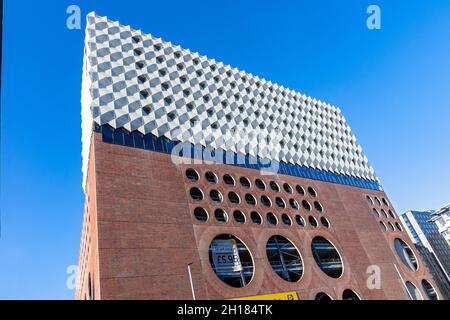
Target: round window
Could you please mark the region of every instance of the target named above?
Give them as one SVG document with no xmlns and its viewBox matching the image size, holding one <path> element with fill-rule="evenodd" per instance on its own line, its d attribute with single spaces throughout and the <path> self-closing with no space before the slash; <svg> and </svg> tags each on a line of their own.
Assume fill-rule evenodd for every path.
<svg viewBox="0 0 450 320">
<path fill-rule="evenodd" d="M 326 293 L 320 292 L 315 296 L 315 300 L 320 301 L 332 301 L 332 298 L 328 295 Z"/>
<path fill-rule="evenodd" d="M 269 213 L 268 212 L 266 216 L 267 222 L 271 225 L 277 225 L 278 221 L 278 220 L 274 214 L 270 212 Z"/>
<path fill-rule="evenodd" d="M 192 198 L 192 199 L 197 200 L 203 200 L 203 192 L 198 188 L 194 187 L 190 189 L 190 194 Z"/>
<path fill-rule="evenodd" d="M 300 209 L 299 208 L 299 205 L 297 201 L 294 199 L 289 199 L 289 203 L 292 208 L 296 210 Z"/>
<path fill-rule="evenodd" d="M 217 209 L 214 211 L 214 215 L 217 221 L 221 223 L 224 223 L 228 222 L 228 216 L 226 212 L 222 209 Z"/>
<path fill-rule="evenodd" d="M 296 190 L 300 195 L 304 196 L 305 195 L 305 191 L 302 186 L 298 185 L 296 186 Z"/>
<path fill-rule="evenodd" d="M 261 202 L 264 206 L 269 207 L 271 207 L 271 202 L 269 198 L 267 196 L 263 195 L 261 197 Z"/>
<path fill-rule="evenodd" d="M 357 300 L 361 300 L 359 296 L 353 291 L 349 289 L 345 289 L 347 290 L 344 290 L 342 297 L 343 300 L 351 300 L 355 301 Z"/>
<path fill-rule="evenodd" d="M 248 193 L 245 195 L 245 199 L 248 204 L 254 206 L 256 205 L 256 200 L 254 196 Z"/>
<path fill-rule="evenodd" d="M 326 228 L 330 228 L 330 224 L 328 220 L 324 217 L 321 217 L 320 220 L 321 224 Z"/>
<path fill-rule="evenodd" d="M 422 287 L 427 296 L 429 300 L 439 300 L 438 297 L 438 296 L 434 288 L 428 281 L 424 279 L 421 283 L 422 283 Z"/>
<path fill-rule="evenodd" d="M 235 181 L 233 177 L 231 175 L 227 174 L 226 173 L 223 177 L 223 182 L 224 180 L 225 184 L 233 186 L 235 185 Z"/>
<path fill-rule="evenodd" d="M 229 192 L 228 195 L 229 200 L 231 203 L 238 204 L 240 203 L 240 199 L 238 195 L 234 192 Z"/>
<path fill-rule="evenodd" d="M 420 292 L 415 285 L 411 282 L 407 281 L 405 284 L 406 287 L 409 294 L 410 299 L 413 300 L 423 300 L 423 298 Z"/>
<path fill-rule="evenodd" d="M 283 208 L 285 208 L 285 204 L 284 200 L 279 197 L 276 197 L 275 201 L 278 207 Z"/>
<path fill-rule="evenodd" d="M 302 216 L 298 215 L 296 215 L 295 218 L 296 222 L 300 227 L 304 227 L 306 223 L 305 222 L 305 221 Z"/>
<path fill-rule="evenodd" d="M 251 281 L 254 272 L 253 261 L 251 254 L 245 244 L 237 238 L 229 234 L 222 234 L 213 239 L 209 247 L 209 258 L 212 269 L 223 282 L 233 287 L 239 288 L 244 287 Z"/>
<path fill-rule="evenodd" d="M 269 184 L 272 190 L 278 192 L 280 191 L 279 185 L 275 182 L 274 181 L 270 181 L 270 183 Z"/>
<path fill-rule="evenodd" d="M 194 210 L 194 215 L 197 220 L 204 222 L 208 220 L 208 215 L 207 211 L 204 208 L 198 207 Z"/>
<path fill-rule="evenodd" d="M 398 256 L 402 262 L 404 264 L 409 268 L 415 272 L 418 268 L 418 264 L 417 259 L 412 250 L 404 241 L 398 238 L 397 237 L 394 241 L 394 247 L 396 252 Z"/>
<path fill-rule="evenodd" d="M 317 211 L 322 212 L 323 212 L 323 208 L 321 204 L 317 201 L 314 202 L 314 207 Z"/>
<path fill-rule="evenodd" d="M 187 169 L 186 172 L 186 176 L 189 180 L 194 181 L 198 181 L 199 179 L 199 174 L 193 169 Z"/>
<path fill-rule="evenodd" d="M 312 197 L 316 197 L 317 196 L 317 192 L 311 187 L 308 187 L 308 192 Z"/>
<path fill-rule="evenodd" d="M 264 191 L 266 188 L 266 186 L 264 182 L 260 179 L 256 179 L 255 182 L 256 187 L 259 189 Z"/>
<path fill-rule="evenodd" d="M 308 220 L 309 223 L 312 227 L 317 228 L 318 224 L 317 221 L 314 217 L 310 216 L 309 215 Z"/>
<path fill-rule="evenodd" d="M 283 186 L 284 189 L 287 193 L 292 194 L 293 190 L 292 192 L 292 188 L 288 183 L 284 183 Z"/>
<path fill-rule="evenodd" d="M 282 214 L 281 218 L 283 223 L 284 224 L 290 226 L 292 223 L 291 218 L 286 214 Z"/>
<path fill-rule="evenodd" d="M 218 178 L 217 177 L 213 172 L 209 171 L 205 173 L 205 177 L 208 182 L 212 184 L 216 184 L 218 182 Z"/>
<path fill-rule="evenodd" d="M 262 224 L 262 220 L 261 216 L 258 212 L 254 211 L 252 212 L 251 213 L 251 218 L 252 222 L 259 225 Z"/>
<path fill-rule="evenodd" d="M 251 184 L 249 180 L 245 177 L 241 177 L 239 181 L 240 181 L 241 185 L 245 188 L 250 188 Z"/>
<path fill-rule="evenodd" d="M 333 278 L 339 278 L 342 274 L 343 270 L 343 266 L 341 258 L 338 252 L 332 243 L 323 237 L 318 236 L 313 239 L 311 245 L 313 255 L 316 262 L 319 267 L 324 273 Z"/>
<path fill-rule="evenodd" d="M 223 201 L 223 197 L 221 193 L 217 190 L 211 190 L 210 193 L 210 198 L 215 202 L 221 202 Z"/>
<path fill-rule="evenodd" d="M 305 200 L 303 200 L 302 203 L 303 208 L 308 211 L 311 211 L 311 206 L 309 202 Z"/>
<path fill-rule="evenodd" d="M 293 243 L 284 237 L 275 235 L 268 240 L 266 247 L 267 258 L 275 273 L 283 279 L 289 282 L 296 282 L 301 279 L 303 272 L 303 263 L 299 252 Z"/>
<path fill-rule="evenodd" d="M 235 211 L 234 211 L 233 215 L 234 219 L 236 222 L 236 223 L 240 224 L 244 224 L 246 220 L 245 216 L 241 211 L 237 210 Z"/>
</svg>

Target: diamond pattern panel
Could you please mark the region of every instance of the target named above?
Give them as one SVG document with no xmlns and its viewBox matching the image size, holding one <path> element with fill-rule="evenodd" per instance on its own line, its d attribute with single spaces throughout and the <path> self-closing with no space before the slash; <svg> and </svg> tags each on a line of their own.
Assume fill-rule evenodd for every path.
<svg viewBox="0 0 450 320">
<path fill-rule="evenodd" d="M 83 170 L 86 174 L 92 122 L 102 125 L 107 124 L 115 128 L 122 127 L 130 131 L 137 130 L 144 134 L 150 133 L 167 138 L 251 155 L 365 179 L 377 181 L 375 174 L 339 109 L 328 104 L 193 52 L 103 17 L 90 13 L 87 17 L 82 93 Z M 261 143 L 261 138 L 270 140 L 270 144 Z"/>
</svg>

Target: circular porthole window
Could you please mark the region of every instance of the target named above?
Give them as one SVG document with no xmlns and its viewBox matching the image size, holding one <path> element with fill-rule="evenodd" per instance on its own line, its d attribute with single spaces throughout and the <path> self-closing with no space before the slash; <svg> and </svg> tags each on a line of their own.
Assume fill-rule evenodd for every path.
<svg viewBox="0 0 450 320">
<path fill-rule="evenodd" d="M 255 182 L 256 187 L 259 189 L 264 191 L 266 188 L 266 186 L 264 182 L 260 179 L 256 179 Z"/>
<path fill-rule="evenodd" d="M 323 208 L 321 204 L 317 201 L 314 202 L 314 207 L 317 211 L 322 212 L 323 212 Z"/>
<path fill-rule="evenodd" d="M 316 228 L 318 227 L 318 225 L 317 221 L 313 216 L 309 216 L 308 219 L 309 224 L 313 227 Z"/>
<path fill-rule="evenodd" d="M 315 296 L 315 300 L 318 301 L 332 301 L 332 298 L 328 295 L 326 293 L 320 292 Z"/>
<path fill-rule="evenodd" d="M 312 240 L 311 247 L 314 258 L 317 264 L 322 271 L 330 277 L 334 278 L 338 278 L 342 275 L 343 271 L 343 267 L 342 260 L 338 252 L 332 243 L 323 237 L 318 236 L 320 237 L 316 237 Z"/>
<path fill-rule="evenodd" d="M 374 198 L 376 205 L 381 206 L 381 204 L 380 200 L 376 197 Z"/>
<path fill-rule="evenodd" d="M 415 285 L 411 282 L 407 281 L 405 284 L 411 300 L 423 300 L 423 298 L 420 292 Z"/>
<path fill-rule="evenodd" d="M 294 199 L 289 199 L 289 203 L 291 207 L 292 208 L 296 210 L 299 210 L 299 206 L 298 202 Z"/>
<path fill-rule="evenodd" d="M 391 222 L 388 222 L 388 227 L 390 231 L 395 231 L 395 229 Z"/>
<path fill-rule="evenodd" d="M 278 207 L 283 208 L 285 208 L 285 204 L 284 200 L 279 197 L 276 197 L 275 201 Z"/>
<path fill-rule="evenodd" d="M 290 217 L 286 214 L 282 214 L 281 219 L 283 223 L 284 224 L 290 226 L 292 225 L 292 222 Z"/>
<path fill-rule="evenodd" d="M 252 211 L 250 216 L 253 223 L 257 224 L 258 225 L 262 224 L 262 220 L 261 216 L 258 212 L 254 211 Z"/>
<path fill-rule="evenodd" d="M 389 204 L 385 198 L 382 198 L 382 201 L 385 206 L 389 206 Z"/>
<path fill-rule="evenodd" d="M 245 195 L 245 199 L 248 204 L 254 206 L 256 205 L 256 200 L 254 196 L 248 193 Z"/>
<path fill-rule="evenodd" d="M 245 216 L 240 210 L 236 210 L 235 212 L 234 210 L 233 217 L 236 223 L 240 224 L 244 224 L 246 220 Z"/>
<path fill-rule="evenodd" d="M 271 207 L 271 202 L 269 198 L 267 196 L 263 195 L 261 197 L 261 202 L 264 206 L 269 207 Z"/>
<path fill-rule="evenodd" d="M 303 200 L 302 203 L 302 205 L 305 210 L 310 211 L 312 210 L 311 206 L 309 202 L 305 200 Z"/>
<path fill-rule="evenodd" d="M 296 215 L 295 218 L 297 224 L 301 227 L 305 227 L 306 224 L 305 221 L 302 216 L 298 215 Z"/>
<path fill-rule="evenodd" d="M 280 189 L 279 185 L 275 182 L 274 181 L 270 181 L 269 186 L 270 184 L 271 189 L 276 192 L 279 192 L 280 190 Z"/>
<path fill-rule="evenodd" d="M 205 177 L 208 182 L 212 184 L 216 184 L 218 182 L 218 178 L 217 177 L 213 172 L 209 171 L 205 173 Z"/>
<path fill-rule="evenodd" d="M 387 228 L 385 224 L 383 223 L 385 222 L 380 221 L 379 224 L 381 230 L 383 231 L 387 231 Z"/>
<path fill-rule="evenodd" d="M 383 209 L 380 210 L 382 215 L 384 218 L 388 218 L 388 216 L 385 210 Z"/>
<path fill-rule="evenodd" d="M 404 264 L 409 268 L 415 272 L 418 268 L 418 264 L 417 259 L 412 250 L 402 239 L 396 238 L 394 241 L 394 247 L 396 252 L 398 256 L 402 262 Z"/>
<path fill-rule="evenodd" d="M 194 216 L 198 221 L 202 221 L 203 222 L 208 221 L 208 212 L 206 212 L 206 210 L 200 207 L 196 208 L 195 208 L 194 212 Z"/>
<path fill-rule="evenodd" d="M 198 188 L 194 187 L 190 189 L 190 194 L 192 198 L 193 199 L 198 201 L 203 200 L 204 196 L 203 197 L 203 192 Z"/>
<path fill-rule="evenodd" d="M 233 177 L 231 175 L 227 174 L 226 174 L 223 176 L 223 180 L 225 184 L 233 186 L 235 185 L 235 181 Z"/>
<path fill-rule="evenodd" d="M 320 220 L 321 224 L 326 228 L 330 228 L 330 224 L 328 220 L 324 217 L 321 217 Z"/>
<path fill-rule="evenodd" d="M 199 174 L 193 169 L 187 169 L 186 172 L 186 176 L 189 180 L 194 181 L 198 181 L 199 179 Z"/>
<path fill-rule="evenodd" d="M 373 209 L 372 211 L 373 213 L 377 218 L 380 217 L 380 214 L 378 210 L 374 208 Z"/>
<path fill-rule="evenodd" d="M 394 214 L 390 209 L 388 212 L 391 218 L 396 219 L 395 215 Z"/>
<path fill-rule="evenodd" d="M 369 205 L 373 205 L 374 203 L 371 197 L 370 196 L 366 196 L 367 201 Z"/>
<path fill-rule="evenodd" d="M 251 182 L 245 177 L 241 177 L 239 181 L 240 181 L 240 183 L 243 187 L 247 189 L 250 188 L 251 184 Z"/>
<path fill-rule="evenodd" d="M 308 187 L 308 192 L 312 197 L 316 197 L 317 196 L 317 192 L 311 187 Z"/>
<path fill-rule="evenodd" d="M 221 223 L 225 223 L 228 222 L 228 216 L 226 212 L 222 209 L 216 209 L 214 212 L 215 219 L 219 222 Z"/>
<path fill-rule="evenodd" d="M 221 193 L 217 190 L 214 190 L 214 189 L 210 191 L 210 198 L 215 202 L 221 202 L 223 201 L 223 197 Z"/>
<path fill-rule="evenodd" d="M 428 281 L 424 279 L 421 283 L 422 283 L 422 286 L 423 290 L 426 294 L 429 300 L 439 300 L 437 293 L 434 288 Z"/>
<path fill-rule="evenodd" d="M 274 214 L 270 212 L 268 214 L 267 212 L 266 218 L 267 222 L 271 225 L 277 225 L 278 221 L 278 220 Z"/>
<path fill-rule="evenodd" d="M 303 263 L 299 252 L 293 243 L 284 237 L 276 235 L 270 238 L 267 243 L 266 248 L 267 257 L 271 266 L 277 275 L 286 281 L 291 282 L 296 282 L 300 280 L 303 274 Z"/>
<path fill-rule="evenodd" d="M 238 204 L 240 203 L 240 199 L 238 195 L 234 192 L 229 192 L 228 195 L 229 200 L 231 203 Z"/>
<path fill-rule="evenodd" d="M 230 234 L 222 234 L 213 239 L 209 247 L 209 258 L 211 266 L 213 270 L 220 280 L 232 287 L 239 288 L 244 287 L 249 284 L 254 274 L 253 259 L 247 247 L 242 241 Z"/>
<path fill-rule="evenodd" d="M 297 193 L 298 193 L 303 196 L 305 195 L 305 190 L 299 185 L 297 185 L 296 188 Z"/>
<path fill-rule="evenodd" d="M 287 193 L 292 194 L 293 192 L 292 188 L 288 183 L 284 183 L 283 186 L 284 189 Z"/>
<path fill-rule="evenodd" d="M 350 289 L 345 289 L 343 293 L 342 298 L 344 300 L 352 300 L 354 301 L 361 300 L 359 296 L 353 291 Z"/>
<path fill-rule="evenodd" d="M 404 231 L 403 230 L 401 226 L 398 222 L 395 222 L 395 224 L 396 228 L 400 231 Z"/>
</svg>

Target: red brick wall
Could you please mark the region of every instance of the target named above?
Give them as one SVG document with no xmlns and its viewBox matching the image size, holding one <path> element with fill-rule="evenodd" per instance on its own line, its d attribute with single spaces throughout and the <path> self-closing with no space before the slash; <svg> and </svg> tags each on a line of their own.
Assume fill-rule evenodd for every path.
<svg viewBox="0 0 450 320">
<path fill-rule="evenodd" d="M 96 297 L 104 299 L 192 299 L 187 269 L 187 264 L 192 263 L 194 285 L 197 299 L 219 299 L 291 291 L 297 291 L 302 299 L 313 299 L 316 293 L 323 291 L 335 299 L 341 299 L 343 290 L 350 288 L 364 299 L 408 299 L 407 293 L 393 264 L 398 266 L 404 280 L 412 281 L 425 296 L 420 284 L 421 279 L 427 279 L 435 286 L 414 248 L 420 268 L 415 272 L 409 270 L 397 257 L 393 248 L 393 241 L 397 236 L 413 247 L 405 232 L 395 231 L 382 232 L 377 221 L 401 222 L 397 219 L 375 218 L 366 199 L 366 195 L 387 199 L 385 193 L 369 190 L 282 175 L 261 176 L 259 171 L 224 165 L 201 165 L 173 164 L 169 155 L 121 146 L 103 143 L 99 134 L 95 133 L 91 155 L 95 154 L 94 161 L 90 161 L 88 185 L 94 184 L 95 193 L 90 197 L 96 199 L 96 219 L 90 223 L 98 225 L 98 273 L 92 265 L 96 288 L 99 292 Z M 254 276 L 246 288 L 232 288 L 221 281 L 214 273 L 209 262 L 208 247 L 215 236 L 224 233 L 233 234 L 246 244 L 254 259 Z M 269 264 L 265 250 L 267 240 L 273 235 L 282 235 L 295 244 L 302 256 L 304 268 L 302 279 L 296 283 L 289 283 L 278 277 Z M 344 274 L 338 279 L 330 278 L 320 270 L 314 260 L 311 250 L 311 239 L 317 235 L 323 236 L 333 243 L 340 253 L 344 264 Z M 251 223 L 250 214 L 255 209 L 265 218 L 267 212 L 272 212 L 280 219 L 281 213 L 287 213 L 293 221 L 292 226 L 284 226 L 281 222 L 276 226 L 270 226 L 265 222 L 259 226 Z M 301 228 L 294 222 L 294 216 L 299 213 L 307 221 L 309 215 L 319 218 L 324 215 L 332 226 L 328 229 L 322 226 Z M 369 290 L 366 285 L 366 270 L 369 265 L 378 265 L 381 269 L 381 290 Z M 302 199 L 320 202 L 325 210 L 321 213 L 315 210 L 308 212 L 301 206 Z M 214 208 L 224 208 L 230 216 L 229 223 L 219 224 L 213 217 Z M 194 218 L 193 211 L 198 205 L 209 211 L 209 220 L 203 223 Z M 316 199 L 309 195 L 300 196 L 295 190 L 297 183 L 305 189 L 311 185 L 318 193 Z M 248 220 L 243 226 L 233 222 L 232 213 L 234 209 L 242 210 Z M 195 201 L 189 196 L 189 189 L 195 185 L 205 193 L 205 200 Z M 184 174 L 187 168 L 195 168 L 202 177 L 198 182 L 189 181 Z M 210 189 L 219 190 L 224 197 L 223 203 L 218 204 L 209 198 Z M 206 181 L 204 173 L 210 169 L 219 177 L 219 184 L 213 185 Z M 234 191 L 240 195 L 242 201 L 240 205 L 231 204 L 226 196 L 229 191 Z M 261 194 L 266 195 L 274 202 L 270 210 L 259 203 Z M 225 185 L 221 179 L 226 172 L 236 179 L 236 186 Z M 248 191 L 259 201 L 255 207 L 247 204 L 243 198 Z M 246 176 L 253 184 L 250 189 L 244 189 L 239 183 L 239 176 Z M 279 196 L 286 201 L 286 209 L 278 209 L 275 204 L 275 196 Z M 262 191 L 253 186 L 256 178 L 262 179 L 266 184 L 266 191 Z M 288 203 L 288 198 L 294 198 L 300 204 L 300 211 L 292 209 Z M 272 191 L 268 185 L 271 180 L 277 181 L 281 189 L 279 193 Z M 290 196 L 281 187 L 287 181 L 294 189 L 294 193 Z M 395 209 L 383 205 L 386 211 Z"/>
</svg>

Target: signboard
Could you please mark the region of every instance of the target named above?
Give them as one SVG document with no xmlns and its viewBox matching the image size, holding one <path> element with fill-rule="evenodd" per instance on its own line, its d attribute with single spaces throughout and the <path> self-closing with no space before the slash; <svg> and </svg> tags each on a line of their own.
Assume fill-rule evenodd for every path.
<svg viewBox="0 0 450 320">
<path fill-rule="evenodd" d="M 297 292 L 283 292 L 285 293 L 280 293 L 264 295 L 246 297 L 227 299 L 230 300 L 299 300 L 299 298 Z"/>
<path fill-rule="evenodd" d="M 238 272 L 242 271 L 242 267 L 240 259 L 236 242 L 234 239 L 221 240 L 217 239 L 218 240 L 214 240 L 214 245 L 212 248 L 212 257 L 216 272 Z"/>
</svg>

